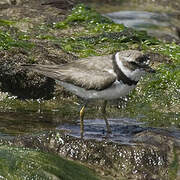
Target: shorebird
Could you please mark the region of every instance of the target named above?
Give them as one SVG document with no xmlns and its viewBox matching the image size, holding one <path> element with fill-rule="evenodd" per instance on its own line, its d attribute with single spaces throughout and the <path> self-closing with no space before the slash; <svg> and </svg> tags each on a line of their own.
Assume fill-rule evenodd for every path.
<svg viewBox="0 0 180 180">
<path fill-rule="evenodd" d="M 118 99 L 129 94 L 131 90 L 135 88 L 137 83 L 146 72 L 152 73 L 156 71 L 149 66 L 149 59 L 147 55 L 139 51 L 135 50 L 126 50 L 115 53 L 114 55 L 96 56 L 81 59 L 74 62 L 61 65 L 44 65 L 36 64 L 28 65 L 30 64 L 23 65 L 28 69 L 39 73 L 51 78 L 55 80 L 58 85 L 63 86 L 67 90 L 78 96 L 85 100 L 86 103 L 83 105 L 80 111 L 80 125 L 81 137 L 83 137 L 84 131 L 84 121 L 83 123 L 84 115 L 84 110 L 88 102 L 92 100 L 102 99 L 104 102 L 102 109 L 102 113 L 106 124 L 107 132 L 111 134 L 111 129 L 109 125 L 108 121 L 106 117 L 106 105 L 108 100 Z"/>
</svg>

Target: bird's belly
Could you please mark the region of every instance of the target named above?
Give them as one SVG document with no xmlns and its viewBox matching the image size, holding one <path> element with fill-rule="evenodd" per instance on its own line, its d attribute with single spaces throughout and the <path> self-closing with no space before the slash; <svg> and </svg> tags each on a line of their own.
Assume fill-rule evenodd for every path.
<svg viewBox="0 0 180 180">
<path fill-rule="evenodd" d="M 128 95 L 131 90 L 135 88 L 135 85 L 129 86 L 120 82 L 116 82 L 111 86 L 103 90 L 87 90 L 81 87 L 73 85 L 73 84 L 68 83 L 60 81 L 57 81 L 57 83 L 65 88 L 69 91 L 78 96 L 84 99 L 90 100 L 97 99 L 104 99 L 108 100 L 117 99 L 126 95 Z"/>
<path fill-rule="evenodd" d="M 106 89 L 99 91 L 93 92 L 93 95 L 99 97 L 98 99 L 104 99 L 108 100 L 117 99 L 124 96 L 128 95 L 131 90 L 134 89 L 135 86 L 130 86 L 123 84 L 114 84 L 114 85 Z"/>
</svg>

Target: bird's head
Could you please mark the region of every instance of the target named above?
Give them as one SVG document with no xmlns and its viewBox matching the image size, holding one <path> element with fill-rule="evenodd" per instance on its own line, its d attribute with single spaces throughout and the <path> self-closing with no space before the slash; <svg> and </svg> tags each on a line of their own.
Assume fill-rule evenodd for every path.
<svg viewBox="0 0 180 180">
<path fill-rule="evenodd" d="M 154 73 L 156 71 L 150 67 L 149 64 L 150 60 L 148 56 L 148 55 L 142 53 L 142 52 L 135 50 L 126 50 L 128 51 L 123 51 L 116 53 L 115 58 L 118 66 L 125 75 L 132 80 L 138 81 L 146 72 L 150 73 Z"/>
</svg>

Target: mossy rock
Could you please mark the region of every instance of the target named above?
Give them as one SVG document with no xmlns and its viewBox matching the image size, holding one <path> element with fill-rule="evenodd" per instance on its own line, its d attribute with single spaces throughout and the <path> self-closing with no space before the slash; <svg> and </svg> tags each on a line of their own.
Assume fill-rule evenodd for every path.
<svg viewBox="0 0 180 180">
<path fill-rule="evenodd" d="M 41 179 L 48 180 L 52 179 L 71 180 L 82 180 L 86 179 L 93 180 L 98 180 L 97 176 L 95 175 L 94 175 L 93 171 L 86 167 L 78 164 L 74 162 L 66 160 L 55 155 L 41 152 L 40 151 L 32 150 L 26 148 L 22 148 L 5 146 L 0 146 L 0 177 L 4 179 L 12 179 L 16 180 L 21 179 L 21 180 L 30 179 Z"/>
</svg>

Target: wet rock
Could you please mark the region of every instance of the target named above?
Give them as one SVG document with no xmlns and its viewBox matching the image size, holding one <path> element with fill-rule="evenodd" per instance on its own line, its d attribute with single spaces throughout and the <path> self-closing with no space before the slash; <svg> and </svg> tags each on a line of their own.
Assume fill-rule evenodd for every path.
<svg viewBox="0 0 180 180">
<path fill-rule="evenodd" d="M 14 48 L 10 50 L 6 51 L 0 51 L 0 87 L 1 91 L 5 92 L 9 92 L 10 94 L 19 98 L 39 99 L 40 98 L 47 99 L 51 99 L 54 95 L 55 91 L 60 91 L 56 89 L 54 80 L 38 74 L 27 70 L 20 66 L 23 64 L 31 63 L 35 61 L 41 64 L 63 64 L 74 60 L 76 57 L 62 51 L 60 47 L 50 43 L 46 42 L 36 42 L 36 44 L 30 51 L 29 53 L 27 49 L 18 48 Z"/>
<path fill-rule="evenodd" d="M 178 165 L 178 148 L 176 147 L 176 143 L 173 136 L 170 136 L 166 131 L 162 131 L 158 133 L 153 130 L 146 131 L 146 130 L 136 134 L 131 144 L 126 144 L 116 143 L 109 140 L 108 139 L 100 141 L 94 139 L 88 140 L 82 140 L 78 138 L 68 135 L 67 132 L 60 131 L 56 131 L 47 133 L 43 133 L 38 135 L 30 136 L 19 137 L 10 139 L 1 139 L 1 144 L 7 144 L 15 146 L 26 147 L 36 149 L 47 152 L 52 152 L 62 157 L 78 161 L 84 164 L 94 168 L 103 177 L 102 179 L 109 177 L 113 178 L 118 179 L 122 177 L 135 180 L 136 179 L 149 180 L 147 179 L 166 180 L 170 179 L 171 169 L 171 165 L 176 161 Z"/>
<path fill-rule="evenodd" d="M 35 99 L 40 98 L 51 98 L 53 94 L 54 90 L 54 84 L 55 84 L 53 80 L 42 76 L 36 75 L 32 72 L 26 73 L 26 71 L 22 69 L 21 64 L 29 62 L 28 61 L 26 54 L 25 56 L 26 52 L 17 50 L 13 49 L 15 50 L 13 50 L 9 52 L 5 51 L 1 53 L 0 66 L 0 80 L 1 84 L 0 85 L 0 89 L 5 92 L 9 92 L 12 94 L 21 98 L 31 98 Z"/>
</svg>

